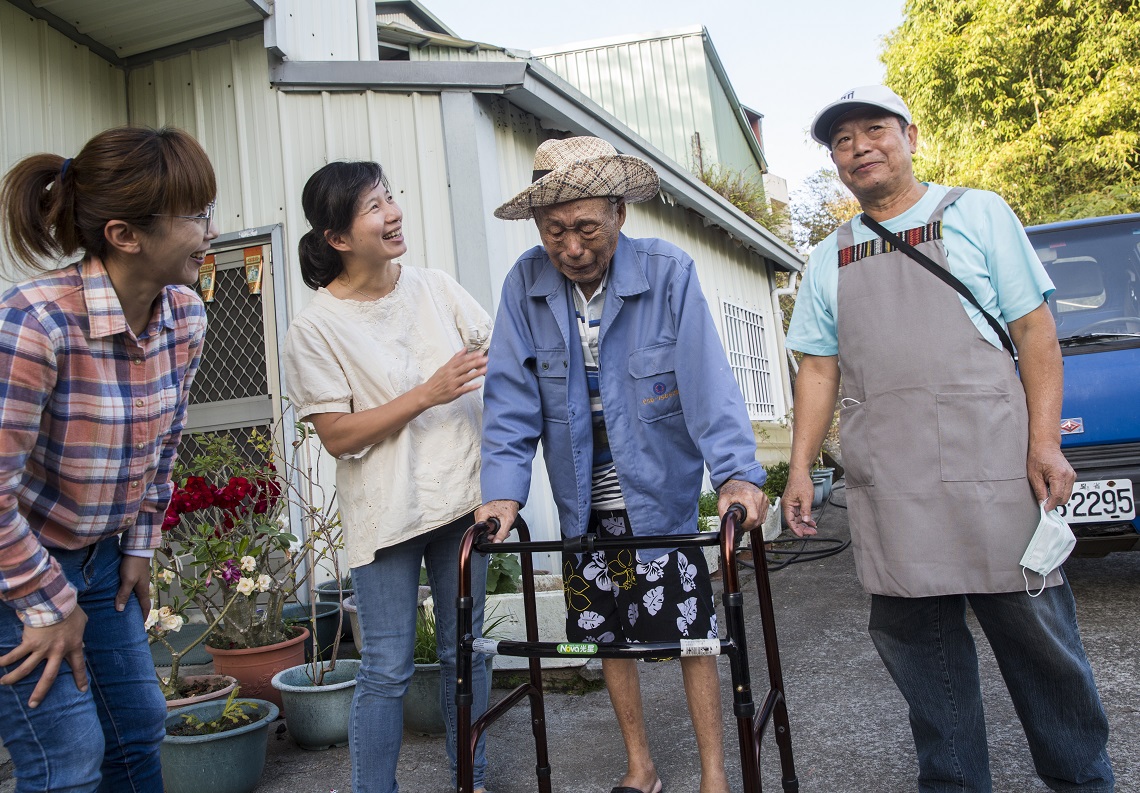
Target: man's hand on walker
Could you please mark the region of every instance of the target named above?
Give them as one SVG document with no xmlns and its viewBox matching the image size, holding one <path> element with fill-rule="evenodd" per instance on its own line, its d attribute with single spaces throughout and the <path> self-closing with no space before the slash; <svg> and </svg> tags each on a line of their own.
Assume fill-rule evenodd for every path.
<svg viewBox="0 0 1140 793">
<path fill-rule="evenodd" d="M 745 507 L 747 514 L 746 519 L 740 529 L 744 531 L 749 531 L 761 525 L 766 516 L 769 505 L 767 496 L 760 488 L 749 482 L 741 480 L 730 479 L 723 483 L 718 492 L 718 515 L 722 518 L 732 504 L 738 503 Z"/>
<path fill-rule="evenodd" d="M 494 500 L 486 503 L 475 510 L 475 522 L 487 522 L 491 517 L 499 520 L 499 531 L 491 537 L 493 542 L 502 542 L 507 538 L 518 514 L 521 505 L 513 500 Z"/>
</svg>

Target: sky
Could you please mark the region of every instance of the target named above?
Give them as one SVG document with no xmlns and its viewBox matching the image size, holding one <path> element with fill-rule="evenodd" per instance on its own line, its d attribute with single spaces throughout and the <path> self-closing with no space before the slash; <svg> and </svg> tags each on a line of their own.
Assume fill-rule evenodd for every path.
<svg viewBox="0 0 1140 793">
<path fill-rule="evenodd" d="M 883 82 L 884 71 L 879 59 L 884 37 L 901 23 L 903 0 L 722 0 L 574 0 L 558 4 L 543 0 L 420 0 L 424 6 L 462 38 L 526 50 L 590 40 L 705 25 L 741 103 L 763 114 L 764 145 L 770 172 L 786 178 L 794 191 L 808 175 L 831 164 L 826 151 L 811 140 L 806 131 L 815 112 L 854 86 Z"/>
</svg>

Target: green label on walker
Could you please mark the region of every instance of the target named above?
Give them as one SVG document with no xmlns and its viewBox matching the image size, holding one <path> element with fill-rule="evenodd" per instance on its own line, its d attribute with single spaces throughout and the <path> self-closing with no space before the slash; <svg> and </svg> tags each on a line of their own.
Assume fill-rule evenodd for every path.
<svg viewBox="0 0 1140 793">
<path fill-rule="evenodd" d="M 594 643 L 561 643 L 556 646 L 556 652 L 561 655 L 593 655 L 597 653 L 598 645 Z"/>
</svg>

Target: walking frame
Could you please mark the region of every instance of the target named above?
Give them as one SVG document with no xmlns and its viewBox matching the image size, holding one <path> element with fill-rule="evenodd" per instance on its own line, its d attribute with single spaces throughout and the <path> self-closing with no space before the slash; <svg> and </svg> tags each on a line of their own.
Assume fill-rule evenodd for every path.
<svg viewBox="0 0 1140 793">
<path fill-rule="evenodd" d="M 494 544 L 488 537 L 500 528 L 496 519 L 469 527 L 462 540 L 459 555 L 457 686 L 457 793 L 472 793 L 476 743 L 489 726 L 525 697 L 529 699 L 536 754 L 536 770 L 539 793 L 551 793 L 551 770 L 548 754 L 540 659 L 571 656 L 632 659 L 683 657 L 703 655 L 728 655 L 730 662 L 734 712 L 737 719 L 744 793 L 761 793 L 760 748 L 765 728 L 772 721 L 782 770 L 782 788 L 787 793 L 799 790 L 794 764 L 768 574 L 763 558 L 763 539 L 760 527 L 750 532 L 753 551 L 759 556 L 755 569 L 770 688 L 758 712 L 751 689 L 743 610 L 743 596 L 739 589 L 736 550 L 746 512 L 744 506 L 734 503 L 723 517 L 720 531 L 686 535 L 599 538 L 593 534 L 556 541 L 531 541 L 529 529 L 520 517 L 514 525 L 520 541 Z M 539 642 L 534 590 L 532 553 L 539 552 L 591 553 L 596 550 L 659 548 L 664 540 L 672 548 L 720 545 L 726 639 L 683 639 L 678 642 L 594 644 Z M 521 558 L 526 642 L 474 638 L 470 562 L 472 553 L 519 553 Z M 478 653 L 529 658 L 529 681 L 513 689 L 472 724 L 471 718 L 472 694 L 472 655 Z"/>
</svg>

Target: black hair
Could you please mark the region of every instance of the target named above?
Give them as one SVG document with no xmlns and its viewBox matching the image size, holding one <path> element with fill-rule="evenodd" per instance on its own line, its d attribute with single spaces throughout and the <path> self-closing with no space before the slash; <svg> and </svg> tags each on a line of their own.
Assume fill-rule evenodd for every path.
<svg viewBox="0 0 1140 793">
<path fill-rule="evenodd" d="M 390 191 L 390 186 L 382 168 L 378 163 L 366 161 L 330 162 L 311 175 L 302 191 L 302 206 L 304 214 L 312 229 L 301 237 L 298 248 L 302 279 L 312 289 L 324 288 L 343 272 L 343 264 L 339 252 L 330 246 L 326 238 L 326 232 L 341 235 L 347 234 L 356 216 L 362 195 L 381 184 Z"/>
</svg>

